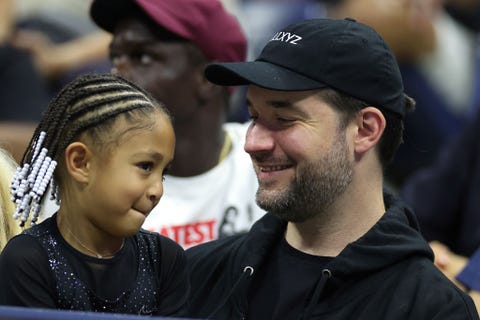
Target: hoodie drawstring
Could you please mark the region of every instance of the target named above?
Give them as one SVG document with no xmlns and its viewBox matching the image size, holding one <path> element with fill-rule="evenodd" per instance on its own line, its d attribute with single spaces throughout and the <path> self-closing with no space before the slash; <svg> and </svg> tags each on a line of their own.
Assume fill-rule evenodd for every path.
<svg viewBox="0 0 480 320">
<path fill-rule="evenodd" d="M 317 284 L 314 291 L 309 303 L 305 310 L 304 315 L 300 318 L 304 319 L 308 319 L 311 318 L 311 315 L 315 307 L 319 300 L 321 293 L 322 293 L 328 279 L 330 279 L 332 275 L 331 271 L 328 269 L 323 269 L 321 274 L 322 274 L 320 279 Z"/>
<path fill-rule="evenodd" d="M 240 276 L 237 280 L 224 300 L 218 306 L 208 317 L 208 319 L 212 319 L 215 314 L 225 305 L 233 294 L 244 280 L 252 276 L 254 272 L 254 268 L 250 266 L 246 266 Z"/>
</svg>

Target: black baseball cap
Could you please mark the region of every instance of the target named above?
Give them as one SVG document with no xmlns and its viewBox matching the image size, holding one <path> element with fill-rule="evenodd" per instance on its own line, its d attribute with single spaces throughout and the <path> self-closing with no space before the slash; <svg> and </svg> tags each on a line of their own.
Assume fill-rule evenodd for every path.
<svg viewBox="0 0 480 320">
<path fill-rule="evenodd" d="M 253 84 L 267 89 L 285 91 L 302 91 L 330 87 L 382 109 L 389 110 L 403 117 L 406 111 L 406 97 L 398 64 L 392 52 L 380 35 L 371 28 L 350 18 L 345 19 L 310 19 L 292 24 L 277 33 L 269 40 L 256 60 L 247 62 L 214 63 L 207 66 L 205 73 L 208 80 L 219 85 L 229 86 Z"/>
</svg>

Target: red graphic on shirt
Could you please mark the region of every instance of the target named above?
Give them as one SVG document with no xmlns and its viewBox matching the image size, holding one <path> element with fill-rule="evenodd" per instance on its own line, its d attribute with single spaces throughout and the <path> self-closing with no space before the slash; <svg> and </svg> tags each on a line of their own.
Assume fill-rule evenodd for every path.
<svg viewBox="0 0 480 320">
<path fill-rule="evenodd" d="M 157 232 L 165 236 L 170 238 L 185 248 L 200 244 L 209 241 L 214 240 L 214 228 L 217 222 L 214 218 L 213 220 L 202 221 L 180 225 L 163 226 L 159 228 L 150 228 L 149 231 Z"/>
</svg>

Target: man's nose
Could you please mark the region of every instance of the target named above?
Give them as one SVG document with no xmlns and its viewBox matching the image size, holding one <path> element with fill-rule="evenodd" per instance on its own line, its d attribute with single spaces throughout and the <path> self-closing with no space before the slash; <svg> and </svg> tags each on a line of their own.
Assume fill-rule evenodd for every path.
<svg viewBox="0 0 480 320">
<path fill-rule="evenodd" d="M 256 122 L 251 124 L 248 130 L 246 135 L 246 139 L 244 149 L 247 153 L 252 154 L 257 152 L 268 151 L 273 150 L 275 144 L 274 141 L 273 132 L 264 125 L 259 122 Z"/>
</svg>

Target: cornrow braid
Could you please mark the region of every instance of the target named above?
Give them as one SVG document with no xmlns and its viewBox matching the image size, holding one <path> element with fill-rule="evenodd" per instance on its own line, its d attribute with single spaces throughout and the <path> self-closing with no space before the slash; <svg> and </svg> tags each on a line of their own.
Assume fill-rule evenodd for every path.
<svg viewBox="0 0 480 320">
<path fill-rule="evenodd" d="M 35 131 L 12 181 L 10 188 L 12 199 L 17 205 L 14 215 L 14 219 L 20 219 L 20 226 L 24 226 L 31 214 L 31 223 L 33 224 L 37 221 L 45 191 L 50 185 L 52 200 L 60 201 L 58 183 L 54 178 L 54 171 L 66 147 L 84 132 L 104 132 L 108 130 L 107 126 L 120 114 L 128 115 L 136 110 L 152 110 L 159 109 L 170 118 L 168 111 L 144 90 L 119 76 L 111 74 L 88 74 L 79 77 L 62 89 L 50 104 Z"/>
</svg>

